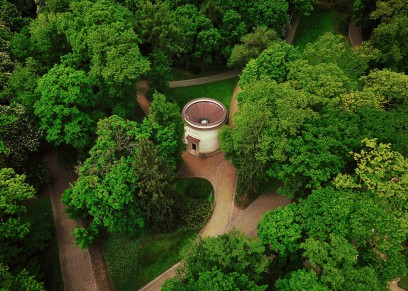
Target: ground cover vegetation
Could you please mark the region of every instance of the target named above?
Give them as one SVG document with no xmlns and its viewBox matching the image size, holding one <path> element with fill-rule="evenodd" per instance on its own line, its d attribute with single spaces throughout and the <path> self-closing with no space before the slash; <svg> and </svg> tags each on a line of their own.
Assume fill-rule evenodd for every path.
<svg viewBox="0 0 408 291">
<path fill-rule="evenodd" d="M 335 34 L 341 34 L 347 36 L 348 34 L 348 28 L 349 22 L 347 18 L 349 14 L 339 10 L 332 7 L 326 7 L 316 7 L 309 15 L 305 16 L 301 16 L 299 22 L 294 38 L 293 44 L 296 46 L 303 47 L 310 43 L 315 41 L 321 36 L 328 32 Z"/>
<path fill-rule="evenodd" d="M 174 100 L 181 108 L 188 102 L 196 98 L 205 97 L 210 97 L 222 102 L 226 107 L 228 111 L 230 106 L 231 101 L 231 97 L 237 84 L 238 78 L 229 79 L 212 83 L 201 85 L 190 86 L 186 87 L 172 88 L 168 90 L 168 95 L 170 100 Z"/>
<path fill-rule="evenodd" d="M 114 285 L 115 290 L 124 290 L 137 289 L 142 287 L 163 272 L 181 260 L 179 255 L 182 249 L 191 243 L 197 236 L 198 232 L 207 220 L 212 211 L 213 203 L 213 189 L 210 183 L 204 179 L 196 178 L 189 178 L 176 180 L 175 190 L 178 196 L 178 201 L 175 205 L 177 215 L 180 220 L 177 229 L 158 233 L 156 232 L 147 232 L 137 238 L 127 238 L 126 236 L 114 235 L 109 236 L 104 242 L 104 253 Z"/>
<path fill-rule="evenodd" d="M 78 181 L 63 195 L 70 215 L 84 220 L 85 226 L 74 231 L 82 248 L 110 232 L 125 236 L 140 236 L 147 231 L 159 231 L 177 228 L 179 220 L 186 224 L 202 222 L 209 208 L 183 197 L 184 201 L 203 211 L 182 213 L 177 208 L 176 172 L 180 157 L 182 128 L 178 106 L 157 93 L 152 104 L 152 114 L 144 119 L 136 115 L 135 88 L 139 79 L 146 76 L 152 89 L 165 92 L 173 67 L 197 72 L 218 66 L 245 68 L 241 80 L 243 93 L 238 96 L 240 112 L 235 116 L 236 129 L 226 128 L 222 134 L 222 148 L 237 168 L 239 194 L 252 194 L 278 180 L 281 193 L 294 198 L 294 205 L 265 216 L 259 227 L 260 247 L 257 241 L 247 241 L 237 233 L 221 236 L 222 247 L 210 239 L 208 244 L 224 250 L 235 243 L 257 253 L 272 253 L 277 257 L 270 269 L 282 276 L 275 286 L 281 289 L 300 289 L 307 284 L 318 289 L 383 289 L 386 281 L 406 274 L 406 262 L 402 246 L 406 246 L 406 179 L 407 131 L 407 79 L 406 75 L 407 33 L 406 0 L 356 0 L 353 7 L 354 16 L 370 37 L 365 45 L 353 50 L 338 36 L 328 34 L 300 51 L 280 41 L 294 12 L 310 13 L 316 0 L 243 1 L 195 0 L 160 1 L 63 0 L 25 1 L 0 0 L 0 244 L 0 287 L 6 289 L 40 290 L 60 285 L 49 281 L 40 256 L 49 251 L 52 229 L 51 216 L 31 215 L 43 197 L 36 198 L 48 180 L 47 167 L 42 163 L 41 148 L 48 144 L 74 153 L 72 159 L 81 161 Z M 186 252 L 184 272 L 167 288 L 219 287 L 224 283 L 233 288 L 264 288 L 258 279 L 266 267 L 261 258 L 250 272 L 245 267 L 236 269 L 215 261 L 204 240 L 200 240 Z M 329 219 L 325 213 L 319 215 L 335 223 L 326 225 L 313 210 L 309 217 L 316 217 L 316 224 L 301 213 L 320 208 L 339 210 Z M 291 222 L 284 235 L 274 233 L 270 226 L 276 223 L 282 225 Z M 243 251 L 231 257 L 252 264 L 248 253 Z M 208 254 L 206 263 L 193 253 L 201 250 Z"/>
</svg>

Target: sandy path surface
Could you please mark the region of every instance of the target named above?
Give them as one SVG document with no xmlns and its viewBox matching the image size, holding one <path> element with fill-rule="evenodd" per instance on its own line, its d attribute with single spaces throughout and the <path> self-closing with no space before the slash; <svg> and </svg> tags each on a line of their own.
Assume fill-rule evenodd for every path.
<svg viewBox="0 0 408 291">
<path fill-rule="evenodd" d="M 272 210 L 280 206 L 284 207 L 290 203 L 290 199 L 285 198 L 281 195 L 273 193 L 263 193 L 240 214 L 237 218 L 230 222 L 225 232 L 227 232 L 235 228 L 236 229 L 247 234 L 248 235 L 254 237 L 257 235 L 257 226 L 264 213 L 268 211 Z"/>
<path fill-rule="evenodd" d="M 232 118 L 234 114 L 238 111 L 238 102 L 236 98 L 236 95 L 243 90 L 241 88 L 238 83 L 234 90 L 233 95 L 231 101 L 229 115 L 229 124 L 232 128 L 233 127 L 235 126 Z"/>
<path fill-rule="evenodd" d="M 183 159 L 184 162 L 180 170 L 180 177 L 201 177 L 210 181 L 214 187 L 215 197 L 215 202 L 212 216 L 203 229 L 200 234 L 202 236 L 215 236 L 223 233 L 228 224 L 234 200 L 235 183 L 236 177 L 235 169 L 230 161 L 225 160 L 223 152 L 214 156 L 206 158 L 199 158 L 188 153 L 189 152 L 183 152 Z"/>
<path fill-rule="evenodd" d="M 169 87 L 171 88 L 182 87 L 198 85 L 211 83 L 215 82 L 232 78 L 237 76 L 242 72 L 238 70 L 233 70 L 235 71 L 231 71 L 211 76 L 199 78 L 185 80 L 175 81 L 170 81 L 169 83 Z"/>
<path fill-rule="evenodd" d="M 293 41 L 296 31 L 299 22 L 300 16 L 301 15 L 295 15 L 292 20 L 289 27 L 288 28 L 285 40 L 288 44 L 291 44 Z"/>
<path fill-rule="evenodd" d="M 149 88 L 148 85 L 147 81 L 139 81 L 137 85 L 137 101 L 140 106 L 146 115 L 148 115 L 150 112 L 150 103 L 146 97 L 145 96 Z"/>
<path fill-rule="evenodd" d="M 45 190 L 46 194 L 50 196 L 52 205 L 55 224 L 57 241 L 59 249 L 59 254 L 62 274 L 64 285 L 64 290 L 69 291 L 77 291 L 98 290 L 94 277 L 94 273 L 90 259 L 89 251 L 82 251 L 76 244 L 72 232 L 77 223 L 73 220 L 64 212 L 65 206 L 61 201 L 61 197 L 64 190 L 69 187 L 69 183 L 72 183 L 76 178 L 72 170 L 70 170 L 58 164 L 57 155 L 53 152 L 46 156 L 46 160 L 49 165 L 51 172 L 51 181 Z"/>
<path fill-rule="evenodd" d="M 349 35 L 349 39 L 352 46 L 358 46 L 362 44 L 363 43 L 362 32 L 360 27 L 357 27 L 355 21 L 352 21 L 349 25 L 348 31 Z"/>
</svg>

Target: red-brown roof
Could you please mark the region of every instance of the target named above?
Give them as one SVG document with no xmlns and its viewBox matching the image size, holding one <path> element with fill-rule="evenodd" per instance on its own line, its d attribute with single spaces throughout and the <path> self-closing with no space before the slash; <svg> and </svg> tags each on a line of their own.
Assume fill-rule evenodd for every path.
<svg viewBox="0 0 408 291">
<path fill-rule="evenodd" d="M 194 143 L 198 144 L 200 141 L 200 140 L 189 135 L 186 137 L 187 140 L 193 143 Z"/>
<path fill-rule="evenodd" d="M 215 127 L 225 122 L 227 116 L 227 112 L 225 107 L 222 103 L 217 100 L 210 98 L 199 98 L 191 101 L 186 104 L 183 109 L 182 116 L 185 121 L 191 125 L 200 128 L 210 128 Z"/>
</svg>

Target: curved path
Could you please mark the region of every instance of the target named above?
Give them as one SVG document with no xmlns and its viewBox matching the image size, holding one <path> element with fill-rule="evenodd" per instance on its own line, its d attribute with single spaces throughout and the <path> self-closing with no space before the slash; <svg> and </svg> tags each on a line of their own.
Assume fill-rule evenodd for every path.
<svg viewBox="0 0 408 291">
<path fill-rule="evenodd" d="M 353 47 L 361 45 L 363 42 L 362 31 L 360 27 L 356 26 L 356 22 L 354 21 L 352 21 L 349 25 L 348 31 L 349 35 L 349 39 L 351 44 Z"/>
</svg>

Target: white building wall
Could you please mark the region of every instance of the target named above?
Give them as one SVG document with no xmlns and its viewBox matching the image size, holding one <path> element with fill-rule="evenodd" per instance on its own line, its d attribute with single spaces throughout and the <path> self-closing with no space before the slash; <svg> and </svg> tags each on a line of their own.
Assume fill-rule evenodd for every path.
<svg viewBox="0 0 408 291">
<path fill-rule="evenodd" d="M 220 128 L 207 130 L 199 130 L 191 127 L 187 125 L 185 125 L 185 137 L 184 135 L 185 140 L 184 140 L 187 145 L 188 141 L 186 139 L 186 138 L 189 134 L 190 136 L 200 140 L 199 145 L 198 151 L 196 154 L 202 153 L 203 154 L 207 154 L 215 151 L 219 149 L 219 142 L 218 135 Z"/>
</svg>

